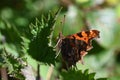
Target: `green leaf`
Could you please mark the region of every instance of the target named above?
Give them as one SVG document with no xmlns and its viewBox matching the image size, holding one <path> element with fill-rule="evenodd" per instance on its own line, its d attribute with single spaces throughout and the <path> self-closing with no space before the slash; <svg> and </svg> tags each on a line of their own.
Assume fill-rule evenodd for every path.
<svg viewBox="0 0 120 80">
<path fill-rule="evenodd" d="M 68 71 L 63 71 L 62 70 L 61 75 L 63 79 L 64 80 L 95 80 L 97 79 L 94 79 L 95 75 L 95 73 L 88 73 L 88 69 L 86 69 L 83 73 L 82 70 L 69 69 Z M 108 80 L 105 78 L 100 78 L 98 79 L 96 80 L 99 80 L 100 79 L 100 80 L 104 79 L 102 80 Z"/>
<path fill-rule="evenodd" d="M 25 55 L 27 52 L 27 50 L 29 47 L 30 40 L 27 38 L 22 36 L 21 39 L 22 39 L 21 46 L 22 49 L 21 50 Z"/>
<path fill-rule="evenodd" d="M 93 80 L 95 76 L 96 73 L 90 73 L 89 76 L 89 80 Z"/>
<path fill-rule="evenodd" d="M 106 78 L 98 78 L 100 79 L 95 79 L 98 80 L 109 80 Z"/>
<path fill-rule="evenodd" d="M 113 48 L 114 46 L 114 44 L 112 43 L 116 42 L 117 39 L 114 40 L 114 39 L 116 35 L 117 32 L 117 38 L 119 35 L 120 34 L 116 31 L 119 30 L 119 27 L 116 26 L 117 22 L 116 24 L 116 17 L 115 16 L 116 14 L 113 9 L 110 9 L 106 8 L 106 9 L 95 12 L 93 13 L 96 13 L 92 16 L 88 16 L 90 17 L 91 25 L 90 27 L 93 29 L 96 29 L 100 31 L 100 36 L 99 43 L 105 48 Z M 103 28 L 104 26 L 104 30 Z"/>
<path fill-rule="evenodd" d="M 87 68 L 84 72 L 85 75 L 87 75 L 89 70 Z"/>
<path fill-rule="evenodd" d="M 61 9 L 61 7 L 57 12 L 56 14 L 52 15 L 52 12 L 49 12 L 47 16 L 42 16 L 40 22 L 37 18 L 36 21 L 36 23 L 35 24 L 31 24 L 30 27 L 30 31 L 31 37 L 29 45 L 28 53 L 35 59 L 38 61 L 49 64 L 54 64 L 55 62 L 55 51 L 52 49 L 54 49 L 51 44 L 52 43 L 51 41 L 52 35 L 52 31 L 53 31 L 57 16 Z"/>
<path fill-rule="evenodd" d="M 25 58 L 20 57 L 16 57 L 9 53 L 4 49 L 3 48 L 2 55 L 3 56 L 1 56 L 3 60 L 3 66 L 1 67 L 4 67 L 8 69 L 8 74 L 12 76 L 10 77 L 18 78 L 16 79 L 24 80 L 25 78 L 23 74 L 21 73 L 21 69 L 22 69 L 26 66 L 26 62 L 27 63 Z"/>
<path fill-rule="evenodd" d="M 62 71 L 61 76 L 62 74 L 63 80 L 77 80 L 81 78 L 82 71 L 75 71 L 75 69 L 71 69 L 67 71 Z"/>
</svg>

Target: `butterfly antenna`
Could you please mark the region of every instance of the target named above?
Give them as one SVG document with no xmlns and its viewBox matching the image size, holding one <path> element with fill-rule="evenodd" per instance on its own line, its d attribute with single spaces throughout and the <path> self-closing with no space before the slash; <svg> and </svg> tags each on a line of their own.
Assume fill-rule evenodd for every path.
<svg viewBox="0 0 120 80">
<path fill-rule="evenodd" d="M 63 28 L 65 23 L 65 19 L 66 15 L 64 15 L 63 20 L 61 22 L 62 30 L 62 34 L 64 30 L 64 28 Z"/>
<path fill-rule="evenodd" d="M 64 17 L 62 21 L 61 22 L 62 30 L 59 34 L 59 38 L 57 43 L 54 48 L 58 47 L 56 46 L 60 47 L 59 43 L 60 45 L 63 37 L 62 33 L 63 35 L 63 28 L 65 21 L 65 14 Z M 57 53 L 57 54 L 55 58 L 57 58 L 59 55 L 61 51 L 61 49 L 60 48 L 58 52 Z"/>
</svg>

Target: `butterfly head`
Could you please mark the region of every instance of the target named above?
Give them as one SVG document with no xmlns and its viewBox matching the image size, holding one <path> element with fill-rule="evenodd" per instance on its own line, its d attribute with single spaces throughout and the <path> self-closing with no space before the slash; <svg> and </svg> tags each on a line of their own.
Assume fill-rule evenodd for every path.
<svg viewBox="0 0 120 80">
<path fill-rule="evenodd" d="M 100 35 L 100 31 L 96 30 L 90 30 L 90 37 L 92 38 L 96 38 L 96 37 L 100 38 L 99 33 Z"/>
</svg>

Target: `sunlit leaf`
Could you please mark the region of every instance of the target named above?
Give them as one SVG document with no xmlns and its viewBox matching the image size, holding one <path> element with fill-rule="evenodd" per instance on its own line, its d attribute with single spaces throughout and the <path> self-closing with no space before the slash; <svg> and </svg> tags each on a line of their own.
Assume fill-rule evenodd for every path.
<svg viewBox="0 0 120 80">
<path fill-rule="evenodd" d="M 93 78 L 96 76 L 95 75 L 95 73 L 88 73 L 88 69 L 87 69 L 83 72 L 80 70 L 71 69 L 67 71 L 62 71 L 61 76 L 62 74 L 63 80 L 97 80 Z M 102 80 L 108 80 L 105 78 L 103 79 L 99 79 Z"/>
<path fill-rule="evenodd" d="M 52 63 L 53 65 L 55 61 L 55 51 L 52 49 L 54 49 L 51 44 L 52 32 L 54 28 L 54 25 L 56 21 L 56 18 L 58 14 L 61 9 L 56 13 L 57 14 L 52 15 L 52 12 L 48 13 L 48 15 L 46 16 L 42 16 L 41 21 L 37 20 L 36 21 L 35 26 L 34 24 L 30 25 L 30 29 L 32 37 L 30 41 L 28 52 L 33 58 L 41 62 L 47 63 L 50 64 Z"/>
</svg>

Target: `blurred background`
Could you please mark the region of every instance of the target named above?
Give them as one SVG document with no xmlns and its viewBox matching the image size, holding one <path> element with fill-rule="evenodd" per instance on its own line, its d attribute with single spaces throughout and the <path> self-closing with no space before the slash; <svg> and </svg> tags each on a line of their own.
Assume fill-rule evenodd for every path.
<svg viewBox="0 0 120 80">
<path fill-rule="evenodd" d="M 53 40 L 53 44 L 55 45 L 57 41 L 57 39 L 59 32 L 62 32 L 65 36 L 79 32 L 83 30 L 96 29 L 100 31 L 100 38 L 96 40 L 93 41 L 93 46 L 94 48 L 90 51 L 89 51 L 87 56 L 85 56 L 84 60 L 85 64 L 83 66 L 79 63 L 77 63 L 77 67 L 82 70 L 89 69 L 91 73 L 92 72 L 96 72 L 95 78 L 103 77 L 107 77 L 111 80 L 120 80 L 120 1 L 118 0 L 1 0 L 0 3 L 0 49 L 2 49 L 3 45 L 3 43 L 5 43 L 6 49 L 15 56 L 21 55 L 23 54 L 18 53 L 20 50 L 20 44 L 21 40 L 19 36 L 23 35 L 25 36 L 28 31 L 29 24 L 35 22 L 35 18 L 41 19 L 41 15 L 48 13 L 51 9 L 54 12 L 60 8 L 61 7 L 63 7 L 61 11 L 58 16 L 54 31 Z M 41 75 L 44 80 L 46 79 L 47 72 L 50 66 L 42 65 L 40 68 Z M 28 63 L 31 65 L 34 70 L 36 69 L 37 65 L 36 61 L 33 59 L 28 55 L 26 55 Z M 65 14 L 65 22 L 63 19 Z M 63 22 L 63 25 L 60 23 Z"/>
</svg>

